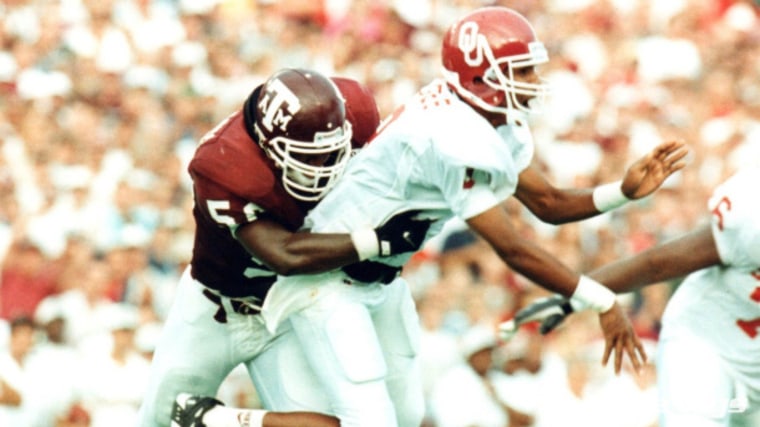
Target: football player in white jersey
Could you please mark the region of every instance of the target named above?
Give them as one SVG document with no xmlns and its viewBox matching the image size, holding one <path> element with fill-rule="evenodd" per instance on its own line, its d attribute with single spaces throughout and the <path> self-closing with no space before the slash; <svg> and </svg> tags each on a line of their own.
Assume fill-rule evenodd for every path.
<svg viewBox="0 0 760 427">
<path fill-rule="evenodd" d="M 716 188 L 708 202 L 710 221 L 690 232 L 628 258 L 614 262 L 588 274 L 619 293 L 632 291 L 646 285 L 686 276 L 669 301 L 664 312 L 658 347 L 657 364 L 661 419 L 661 427 L 747 427 L 760 425 L 760 199 L 756 190 L 760 179 L 760 168 L 750 168 L 740 171 Z M 533 318 L 544 318 L 554 310 L 547 304 L 543 313 L 535 310 Z M 525 307 L 522 314 L 533 311 L 538 305 Z"/>
<path fill-rule="evenodd" d="M 647 356 L 612 292 L 590 278 L 576 273 L 513 229 L 502 202 L 514 195 L 542 220 L 556 224 L 588 218 L 654 192 L 669 175 L 682 168 L 686 149 L 681 142 L 665 142 L 629 168 L 622 181 L 590 189 L 559 189 L 551 185 L 532 164 L 533 144 L 527 118 L 532 99 L 541 97 L 546 90 L 534 67 L 548 60 L 546 51 L 527 19 L 505 7 L 489 7 L 476 10 L 454 24 L 444 37 L 442 51 L 445 79 L 433 81 L 387 119 L 371 142 L 352 159 L 338 184 L 307 217 L 304 226 L 317 233 L 352 232 L 356 248 L 372 249 L 372 236 L 355 231 L 378 224 L 397 213 L 414 210 L 433 222 L 426 236 L 437 235 L 445 222 L 455 216 L 464 220 L 515 270 L 548 289 L 575 298 L 600 313 L 600 323 L 606 339 L 605 364 L 614 350 L 617 371 L 625 353 L 637 368 Z M 403 254 L 380 259 L 374 258 L 351 267 L 321 274 L 281 277 L 266 296 L 262 313 L 271 332 L 289 320 L 341 426 L 419 426 L 424 413 L 417 366 L 419 324 L 408 286 L 397 274 L 411 255 Z M 275 383 L 290 384 L 299 375 L 268 352 L 273 361 L 267 377 Z M 271 409 L 293 410 L 268 401 Z"/>
<path fill-rule="evenodd" d="M 287 68 L 273 73 L 267 80 L 253 89 L 243 105 L 203 137 L 187 169 L 193 178 L 195 231 L 192 260 L 179 282 L 173 305 L 164 324 L 160 342 L 152 359 L 150 379 L 140 410 L 139 427 L 336 426 L 339 420 L 322 414 L 330 410 L 322 396 L 308 393 L 309 376 L 306 369 L 299 371 L 298 388 L 277 401 L 308 399 L 310 412 L 282 413 L 221 407 L 214 398 L 221 383 L 237 365 L 245 364 L 255 385 L 270 368 L 270 360 L 260 354 L 268 348 L 292 348 L 273 363 L 306 366 L 289 332 L 282 327 L 277 334 L 269 334 L 260 315 L 260 305 L 279 274 L 326 271 L 362 260 L 350 234 L 330 235 L 298 232 L 307 211 L 328 191 L 340 175 L 353 147 L 362 147 L 380 123 L 375 100 L 367 88 L 352 79 L 325 76 L 309 69 Z M 416 249 L 424 236 L 417 224 L 402 215 L 369 232 L 376 236 L 375 253 L 389 255 Z M 261 398 L 266 402 L 279 392 L 270 386 Z M 360 254 L 368 257 L 365 241 Z"/>
</svg>

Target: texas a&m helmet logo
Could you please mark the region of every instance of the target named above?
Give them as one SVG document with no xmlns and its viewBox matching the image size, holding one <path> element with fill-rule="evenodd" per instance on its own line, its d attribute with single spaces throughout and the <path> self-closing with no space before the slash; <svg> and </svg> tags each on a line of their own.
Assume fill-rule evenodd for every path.
<svg viewBox="0 0 760 427">
<path fill-rule="evenodd" d="M 288 125 L 295 115 L 301 108 L 300 100 L 280 79 L 272 79 L 262 90 L 258 107 L 259 111 L 263 113 L 260 119 L 260 124 L 264 126 L 269 133 L 276 127 L 283 132 L 287 132 Z"/>
</svg>

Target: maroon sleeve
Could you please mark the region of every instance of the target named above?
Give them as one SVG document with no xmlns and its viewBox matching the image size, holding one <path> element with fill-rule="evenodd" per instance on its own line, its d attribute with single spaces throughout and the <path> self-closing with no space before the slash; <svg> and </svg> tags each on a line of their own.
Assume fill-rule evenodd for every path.
<svg viewBox="0 0 760 427">
<path fill-rule="evenodd" d="M 352 144 L 353 148 L 361 148 L 370 140 L 378 126 L 380 121 L 378 109 L 374 98 L 369 88 L 355 80 L 341 77 L 332 77 L 333 81 L 338 87 L 345 100 L 347 117 L 352 126 L 353 131 Z"/>
<path fill-rule="evenodd" d="M 251 296 L 263 297 L 276 278 L 276 274 L 270 270 L 245 249 L 236 239 L 234 232 L 237 227 L 254 221 L 263 215 L 294 231 L 302 224 L 304 214 L 299 207 L 287 194 L 277 179 L 277 170 L 268 162 L 265 154 L 244 130 L 240 115 L 236 114 L 209 134 L 198 148 L 188 168 L 193 181 L 195 204 L 193 212 L 196 224 L 196 230 L 191 267 L 192 276 L 205 285 L 230 297 Z"/>
</svg>

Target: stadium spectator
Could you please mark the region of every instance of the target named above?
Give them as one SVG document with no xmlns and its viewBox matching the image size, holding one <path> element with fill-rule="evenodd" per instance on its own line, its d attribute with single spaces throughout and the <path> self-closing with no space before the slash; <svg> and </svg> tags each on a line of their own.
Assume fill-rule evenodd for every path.
<svg viewBox="0 0 760 427">
<path fill-rule="evenodd" d="M 282 66 L 310 66 L 325 73 L 351 76 L 372 88 L 382 116 L 439 72 L 436 41 L 455 18 L 483 3 L 478 0 L 423 2 L 352 2 L 254 1 L 114 1 L 68 0 L 41 2 L 6 0 L 0 6 L 0 261 L 4 270 L 17 270 L 16 261 L 24 253 L 18 243 L 32 241 L 43 253 L 42 263 L 62 269 L 45 295 L 77 288 L 91 264 L 111 250 L 98 244 L 99 217 L 89 214 L 114 205 L 114 185 L 135 169 L 148 170 L 161 188 L 144 195 L 143 205 L 162 213 L 159 227 L 170 227 L 171 241 L 186 242 L 193 231 L 191 212 L 192 196 L 185 168 L 199 138 L 243 99 L 237 85 L 251 87 Z M 544 247 L 557 248 L 572 266 L 584 271 L 642 250 L 668 235 L 693 228 L 702 217 L 702 204 L 715 186 L 741 167 L 760 160 L 757 132 L 760 128 L 760 29 L 757 3 L 749 0 L 613 1 L 542 0 L 509 3 L 530 19 L 556 61 L 545 67 L 557 92 L 583 93 L 585 102 L 567 106 L 576 118 L 571 124 L 550 115 L 533 123 L 538 156 L 557 185 L 591 186 L 614 179 L 623 166 L 651 147 L 652 141 L 677 136 L 689 142 L 692 153 L 690 165 L 653 200 L 645 200 L 586 223 L 572 232 L 540 225 L 522 206 L 510 206 L 513 216 Z M 669 282 L 653 295 L 645 292 L 625 299 L 636 323 L 656 334 L 658 308 L 677 282 Z M 413 276 L 412 291 L 421 304 L 450 283 L 437 277 L 438 246 L 425 249 L 425 273 Z M 176 282 L 168 279 L 150 282 L 153 312 L 142 319 L 163 319 Z M 3 279 L 0 288 L 2 310 L 33 312 L 40 295 L 35 291 L 27 302 L 15 304 L 13 279 Z M 652 61 L 653 53 L 684 46 L 691 69 L 673 73 L 673 61 Z M 111 29 L 118 55 L 90 57 L 101 27 Z M 531 284 L 508 270 L 501 283 L 519 304 Z M 447 324 L 459 322 L 462 307 L 442 308 Z M 188 262 L 191 251 L 177 244 L 176 262 Z M 145 292 L 126 292 L 132 304 L 146 303 Z M 58 229 L 29 228 L 39 216 Z M 135 28 L 162 28 L 153 39 Z M 576 345 L 597 337 L 578 334 Z M 302 13 L 289 13 L 303 5 Z"/>
</svg>

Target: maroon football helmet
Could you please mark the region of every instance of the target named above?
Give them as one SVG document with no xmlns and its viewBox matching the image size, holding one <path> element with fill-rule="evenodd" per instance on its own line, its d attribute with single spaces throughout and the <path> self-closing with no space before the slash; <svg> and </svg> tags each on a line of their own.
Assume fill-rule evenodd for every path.
<svg viewBox="0 0 760 427">
<path fill-rule="evenodd" d="M 515 80 L 515 70 L 522 67 L 529 67 L 548 62 L 548 55 L 543 43 L 539 42 L 532 26 L 522 15 L 506 7 L 485 7 L 476 10 L 457 21 L 449 28 L 443 39 L 442 56 L 444 75 L 448 84 L 464 99 L 487 111 L 507 114 L 511 111 L 532 111 L 530 106 L 518 100 L 518 95 L 531 99 L 544 97 L 548 87 L 543 83 L 534 83 Z"/>
<path fill-rule="evenodd" d="M 287 192 L 296 199 L 304 201 L 319 201 L 336 182 L 350 157 L 352 132 L 341 93 L 331 80 L 314 71 L 302 69 L 283 69 L 272 75 L 263 85 L 256 104 L 254 127 L 260 146 L 282 171 L 282 182 Z"/>
</svg>

